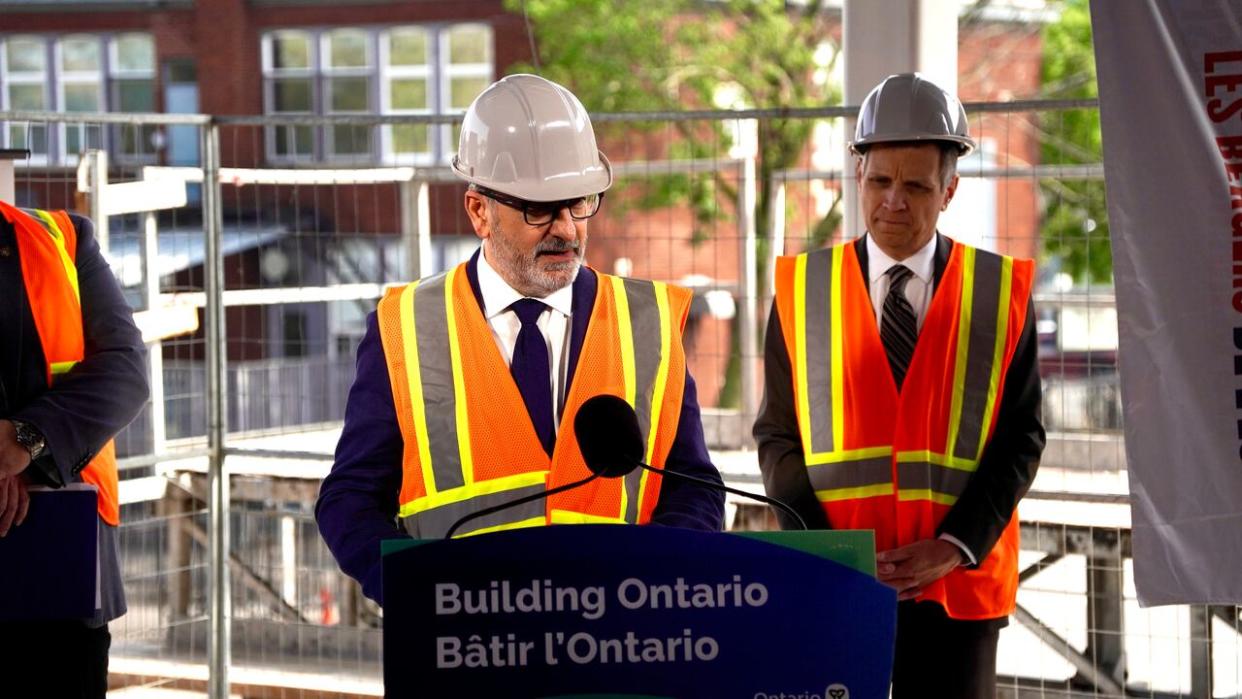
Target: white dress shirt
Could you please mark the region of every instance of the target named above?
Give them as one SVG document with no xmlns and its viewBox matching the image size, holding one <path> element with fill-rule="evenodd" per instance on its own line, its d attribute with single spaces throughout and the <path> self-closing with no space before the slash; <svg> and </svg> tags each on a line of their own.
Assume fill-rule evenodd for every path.
<svg viewBox="0 0 1242 699">
<path fill-rule="evenodd" d="M 938 235 L 933 235 L 930 241 L 911 256 L 901 261 L 893 260 L 876 244 L 872 236 L 868 235 L 866 239 L 871 300 L 876 317 L 877 327 L 881 326 L 883 304 L 888 292 L 891 280 L 887 273 L 892 266 L 901 264 L 912 270 L 913 276 L 906 282 L 904 293 L 916 315 L 917 327 L 921 332 L 934 292 L 934 264 Z M 975 556 L 960 540 L 948 534 L 942 534 L 938 537 L 955 545 L 965 554 L 970 564 L 976 564 Z"/>
<path fill-rule="evenodd" d="M 910 257 L 901 261 L 893 260 L 877 245 L 872 236 L 868 235 L 866 239 L 868 259 L 868 273 L 870 293 L 878 328 L 882 321 L 883 302 L 887 295 L 891 280 L 887 273 L 892 266 L 901 264 L 910 269 L 913 275 L 905 284 L 905 295 L 916 315 L 917 329 L 921 331 L 934 292 L 934 266 L 937 236 L 933 235 L 930 241 Z"/>
<path fill-rule="evenodd" d="M 567 377 L 572 308 L 572 284 L 567 286 L 540 300 L 549 306 L 539 317 L 537 324 L 548 347 L 551 367 L 550 378 L 554 411 L 558 418 L 554 421 L 559 431 L 559 418 L 564 402 L 563 392 Z M 510 286 L 488 262 L 482 251 L 478 257 L 477 274 L 483 301 L 483 311 L 506 366 L 510 365 L 521 324 L 516 313 L 509 308 L 511 304 L 525 297 Z"/>
</svg>

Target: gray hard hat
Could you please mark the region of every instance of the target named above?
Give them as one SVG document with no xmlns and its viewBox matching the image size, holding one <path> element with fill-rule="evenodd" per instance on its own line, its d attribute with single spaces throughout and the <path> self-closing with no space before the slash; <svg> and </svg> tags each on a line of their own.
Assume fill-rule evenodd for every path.
<svg viewBox="0 0 1242 699">
<path fill-rule="evenodd" d="M 614 180 L 610 163 L 598 148 L 590 118 L 580 101 L 563 86 L 535 75 L 519 74 L 503 78 L 484 90 L 467 109 L 462 125 L 458 151 L 451 166 L 457 175 L 468 182 L 529 201 L 559 201 L 600 193 L 608 189 Z"/>
<path fill-rule="evenodd" d="M 969 153 L 977 146 L 970 136 L 965 110 L 957 98 L 917 73 L 903 73 L 889 76 L 871 91 L 863 103 L 857 121 L 855 137 L 850 146 L 853 152 L 860 154 L 873 145 L 880 143 L 919 141 L 939 141 L 957 143 L 961 156 Z"/>
</svg>

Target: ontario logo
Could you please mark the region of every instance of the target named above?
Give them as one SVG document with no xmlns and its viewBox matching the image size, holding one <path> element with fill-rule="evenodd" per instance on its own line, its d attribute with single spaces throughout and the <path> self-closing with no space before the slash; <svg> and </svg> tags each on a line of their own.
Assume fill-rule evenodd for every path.
<svg viewBox="0 0 1242 699">
<path fill-rule="evenodd" d="M 846 685 L 835 683 L 827 687 L 822 694 L 814 692 L 759 692 L 753 695 L 753 699 L 849 699 L 850 693 Z"/>
</svg>

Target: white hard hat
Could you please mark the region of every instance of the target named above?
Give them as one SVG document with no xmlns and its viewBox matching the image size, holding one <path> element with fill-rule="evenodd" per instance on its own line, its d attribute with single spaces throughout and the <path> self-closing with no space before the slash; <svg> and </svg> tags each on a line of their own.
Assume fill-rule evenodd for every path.
<svg viewBox="0 0 1242 699">
<path fill-rule="evenodd" d="M 614 181 L 610 163 L 598 149 L 590 119 L 581 102 L 566 88 L 535 75 L 519 74 L 506 77 L 488 87 L 470 105 L 463 120 L 458 151 L 452 162 L 453 171 L 468 182 L 525 200 L 541 202 L 567 200 L 604 192 Z"/>
<path fill-rule="evenodd" d="M 890 75 L 871 91 L 863 103 L 858 117 L 855 138 L 849 146 L 856 153 L 861 154 L 867 147 L 879 143 L 914 141 L 944 141 L 958 144 L 961 156 L 970 153 L 977 145 L 970 137 L 965 109 L 957 98 L 917 73 Z"/>
</svg>

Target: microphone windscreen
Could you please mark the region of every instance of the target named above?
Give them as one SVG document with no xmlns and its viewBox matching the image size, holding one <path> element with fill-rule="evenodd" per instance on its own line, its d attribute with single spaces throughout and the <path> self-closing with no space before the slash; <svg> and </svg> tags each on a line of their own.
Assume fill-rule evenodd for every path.
<svg viewBox="0 0 1242 699">
<path fill-rule="evenodd" d="M 583 403 L 574 420 L 574 432 L 581 452 L 588 469 L 601 477 L 612 478 L 625 476 L 637 468 L 644 455 L 643 440 L 634 409 L 623 399 L 614 395 L 600 394 L 592 397 Z"/>
</svg>

